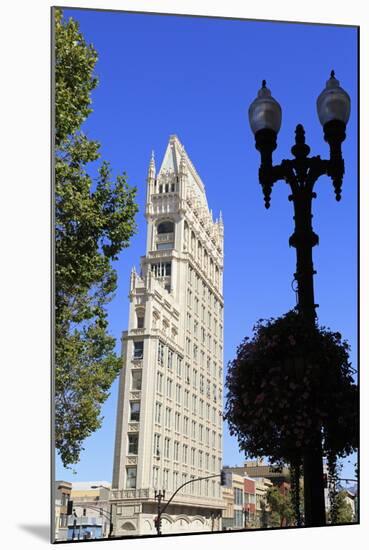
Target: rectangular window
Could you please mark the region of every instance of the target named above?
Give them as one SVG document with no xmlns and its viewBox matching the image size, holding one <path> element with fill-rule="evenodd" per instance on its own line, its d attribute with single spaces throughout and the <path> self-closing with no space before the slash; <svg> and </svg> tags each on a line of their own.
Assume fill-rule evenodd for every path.
<svg viewBox="0 0 369 550">
<path fill-rule="evenodd" d="M 126 487 L 127 489 L 131 489 L 136 488 L 136 467 L 127 467 L 126 470 Z"/>
<path fill-rule="evenodd" d="M 182 485 L 187 482 L 187 476 L 188 478 L 187 474 L 182 474 Z M 183 493 L 189 492 L 188 491 L 188 486 L 186 486 L 182 488 Z"/>
<path fill-rule="evenodd" d="M 168 349 L 168 369 L 170 369 L 170 371 L 173 367 L 173 356 L 174 354 L 172 350 Z"/>
<path fill-rule="evenodd" d="M 189 421 L 188 417 L 185 416 L 184 418 L 183 427 L 183 431 L 184 435 L 188 435 L 188 421 Z"/>
<path fill-rule="evenodd" d="M 187 362 L 186 367 L 186 383 L 190 384 L 190 366 Z"/>
<path fill-rule="evenodd" d="M 141 314 L 137 314 L 137 328 L 141 329 L 144 328 L 144 316 Z"/>
<path fill-rule="evenodd" d="M 187 409 L 189 406 L 189 390 L 185 390 L 184 395 L 184 405 Z"/>
<path fill-rule="evenodd" d="M 154 437 L 154 445 L 153 452 L 155 457 L 159 458 L 160 456 L 160 434 L 156 434 L 155 432 Z"/>
<path fill-rule="evenodd" d="M 179 405 L 181 402 L 181 388 L 180 384 L 176 384 L 176 401 Z"/>
<path fill-rule="evenodd" d="M 132 434 L 128 434 L 128 454 L 132 454 L 137 455 L 138 453 L 138 434 L 134 433 Z"/>
<path fill-rule="evenodd" d="M 175 428 L 176 432 L 180 432 L 180 414 L 181 413 L 177 412 L 175 414 Z"/>
<path fill-rule="evenodd" d="M 136 421 L 138 422 L 140 418 L 140 402 L 135 402 L 131 401 L 130 404 L 130 421 Z"/>
<path fill-rule="evenodd" d="M 182 372 L 182 358 L 178 357 L 177 360 L 177 375 L 180 376 L 181 376 Z"/>
<path fill-rule="evenodd" d="M 170 458 L 170 440 L 169 438 L 165 438 L 164 443 L 164 457 L 166 458 Z"/>
<path fill-rule="evenodd" d="M 141 359 L 143 358 L 143 354 L 144 342 L 142 341 L 135 341 L 134 344 L 134 359 Z"/>
<path fill-rule="evenodd" d="M 179 484 L 178 480 L 179 478 L 179 473 L 176 471 L 174 471 L 173 474 L 173 489 L 174 491 L 178 488 Z"/>
<path fill-rule="evenodd" d="M 158 343 L 158 363 L 161 365 L 163 365 L 164 361 L 164 345 L 160 340 Z"/>
<path fill-rule="evenodd" d="M 178 462 L 179 460 L 179 449 L 180 443 L 177 441 L 175 441 L 174 444 L 174 460 Z"/>
<path fill-rule="evenodd" d="M 167 381 L 167 397 L 171 398 L 172 396 L 172 380 L 168 378 Z"/>
<path fill-rule="evenodd" d="M 171 426 L 171 409 L 168 407 L 166 407 L 165 424 L 167 428 L 170 428 Z"/>
<path fill-rule="evenodd" d="M 203 438 L 203 425 L 199 424 L 199 441 L 202 442 Z"/>
<path fill-rule="evenodd" d="M 162 393 L 163 389 L 163 377 L 162 373 L 158 372 L 157 373 L 157 391 L 160 393 Z"/>
<path fill-rule="evenodd" d="M 194 466 L 195 464 L 195 448 L 192 447 L 191 450 L 191 465 Z"/>
<path fill-rule="evenodd" d="M 191 426 L 191 437 L 194 439 L 196 439 L 196 422 L 193 420 L 192 419 Z"/>
<path fill-rule="evenodd" d="M 156 401 L 155 414 L 155 422 L 159 424 L 161 423 L 161 410 L 162 406 L 161 403 L 157 402 Z"/>
<path fill-rule="evenodd" d="M 141 390 L 142 384 L 142 370 L 133 370 L 131 376 L 131 389 L 134 390 Z"/>
<path fill-rule="evenodd" d="M 159 483 L 159 468 L 155 466 L 153 468 L 153 487 L 156 488 L 158 487 Z"/>
<path fill-rule="evenodd" d="M 163 472 L 163 488 L 167 490 L 169 489 L 169 484 L 168 486 L 169 480 L 169 471 L 168 469 L 164 469 Z"/>
<path fill-rule="evenodd" d="M 183 463 L 186 464 L 187 464 L 188 456 L 188 447 L 187 445 L 183 445 Z"/>
<path fill-rule="evenodd" d="M 198 453 L 198 464 L 199 468 L 202 468 L 203 462 L 203 452 L 199 450 Z"/>
<path fill-rule="evenodd" d="M 191 344 L 191 342 L 189 338 L 186 338 L 186 352 L 188 356 L 190 356 Z"/>
</svg>

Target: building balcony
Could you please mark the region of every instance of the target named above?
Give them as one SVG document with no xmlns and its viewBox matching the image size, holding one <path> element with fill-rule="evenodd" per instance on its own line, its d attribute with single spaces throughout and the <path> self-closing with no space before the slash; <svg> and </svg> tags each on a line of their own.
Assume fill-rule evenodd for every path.
<svg viewBox="0 0 369 550">
<path fill-rule="evenodd" d="M 159 243 L 174 242 L 174 233 L 172 232 L 172 233 L 159 234 L 156 238 L 156 242 Z"/>
<path fill-rule="evenodd" d="M 225 509 L 226 507 L 222 497 L 196 496 L 198 495 L 184 494 L 180 492 L 177 493 L 172 502 L 177 505 L 185 505 L 196 506 L 206 508 L 212 508 Z M 111 490 L 111 501 L 130 500 L 134 501 L 140 500 L 156 502 L 155 499 L 155 493 L 154 489 L 148 488 L 143 489 L 131 489 Z M 166 490 L 166 500 L 170 499 L 174 491 Z"/>
</svg>

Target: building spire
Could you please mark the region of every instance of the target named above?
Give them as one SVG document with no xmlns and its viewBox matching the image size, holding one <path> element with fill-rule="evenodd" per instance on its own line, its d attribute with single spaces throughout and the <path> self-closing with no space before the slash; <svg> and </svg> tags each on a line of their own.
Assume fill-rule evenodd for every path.
<svg viewBox="0 0 369 550">
<path fill-rule="evenodd" d="M 152 149 L 148 172 L 148 179 L 154 179 L 156 175 L 155 159 L 154 155 L 154 151 Z"/>
</svg>

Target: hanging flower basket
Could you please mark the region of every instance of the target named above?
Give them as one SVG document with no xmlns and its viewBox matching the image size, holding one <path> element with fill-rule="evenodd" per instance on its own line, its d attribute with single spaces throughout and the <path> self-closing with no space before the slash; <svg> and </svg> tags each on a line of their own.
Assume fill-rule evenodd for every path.
<svg viewBox="0 0 369 550">
<path fill-rule="evenodd" d="M 274 462 L 298 463 L 305 450 L 311 449 L 317 426 L 322 430 L 323 453 L 343 457 L 358 448 L 358 389 L 354 381 L 349 356 L 349 344 L 336 332 L 332 332 L 324 327 L 308 328 L 295 310 L 277 319 L 261 320 L 255 325 L 252 339 L 246 338 L 238 348 L 236 358 L 229 363 L 226 381 L 227 395 L 225 418 L 229 424 L 231 434 L 237 436 L 240 447 L 249 456 L 267 456 Z"/>
</svg>

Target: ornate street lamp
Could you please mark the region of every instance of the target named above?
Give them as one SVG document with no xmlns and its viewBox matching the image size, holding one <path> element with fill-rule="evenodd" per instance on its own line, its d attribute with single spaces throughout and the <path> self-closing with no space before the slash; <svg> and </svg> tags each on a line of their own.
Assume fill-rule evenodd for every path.
<svg viewBox="0 0 369 550">
<path fill-rule="evenodd" d="M 290 246 L 296 247 L 297 263 L 295 277 L 298 295 L 298 309 L 307 326 L 307 330 L 315 328 L 316 316 L 314 299 L 312 249 L 317 244 L 319 239 L 312 229 L 312 199 L 317 197 L 313 190 L 315 182 L 323 175 L 328 175 L 332 180 L 337 201 L 341 200 L 341 190 L 344 171 L 344 163 L 341 150 L 341 145 L 346 136 L 345 132 L 350 113 L 350 96 L 340 87 L 333 70 L 325 88 L 317 99 L 317 108 L 319 119 L 323 127 L 325 141 L 329 144 L 330 152 L 329 160 L 322 160 L 320 156 L 308 157 L 311 148 L 305 143 L 305 131 L 301 124 L 296 125 L 295 144 L 291 149 L 294 159 L 290 160 L 282 160 L 281 164 L 273 166 L 272 155 L 277 146 L 277 135 L 281 127 L 282 113 L 280 105 L 272 96 L 264 80 L 256 98 L 249 107 L 249 119 L 251 128 L 255 136 L 255 145 L 261 156 L 261 162 L 259 170 L 259 179 L 264 195 L 265 207 L 270 208 L 272 186 L 279 180 L 284 180 L 291 188 L 289 199 L 294 205 L 295 230 L 289 241 Z M 305 525 L 316 526 L 325 525 L 325 516 L 322 453 L 322 437 L 320 427 L 317 426 L 315 440 L 305 451 L 303 456 Z"/>
</svg>

